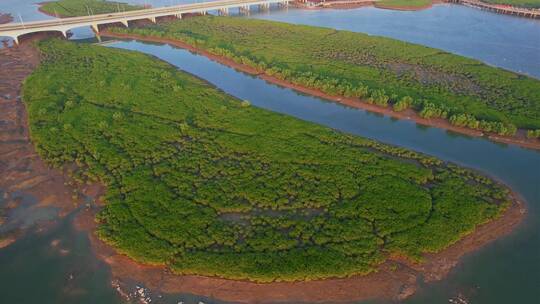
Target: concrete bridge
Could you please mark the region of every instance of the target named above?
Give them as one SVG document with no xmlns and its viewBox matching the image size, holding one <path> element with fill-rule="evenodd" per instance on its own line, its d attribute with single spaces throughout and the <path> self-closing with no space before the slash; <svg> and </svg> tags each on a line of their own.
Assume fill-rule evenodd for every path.
<svg viewBox="0 0 540 304">
<path fill-rule="evenodd" d="M 280 5 L 287 6 L 290 0 L 219 0 L 217 1 L 179 5 L 166 7 L 154 8 L 104 14 L 90 15 L 86 16 L 29 22 L 11 23 L 0 25 L 0 36 L 10 37 L 18 44 L 19 37 L 26 34 L 41 32 L 60 32 L 66 37 L 67 31 L 74 28 L 89 26 L 97 33 L 99 33 L 99 26 L 114 23 L 121 23 L 128 27 L 130 21 L 147 19 L 155 23 L 157 17 L 172 16 L 181 18 L 182 14 L 193 13 L 199 13 L 205 15 L 207 11 L 216 10 L 222 15 L 228 14 L 228 10 L 236 8 L 245 13 L 249 12 L 250 6 L 257 5 L 262 9 L 268 9 L 270 5 L 275 3 Z"/>
</svg>

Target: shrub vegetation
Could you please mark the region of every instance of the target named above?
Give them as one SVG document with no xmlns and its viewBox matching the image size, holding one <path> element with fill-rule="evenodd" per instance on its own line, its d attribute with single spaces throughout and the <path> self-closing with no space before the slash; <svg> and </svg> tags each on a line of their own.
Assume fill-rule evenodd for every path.
<svg viewBox="0 0 540 304">
<path fill-rule="evenodd" d="M 421 8 L 426 7 L 432 4 L 432 0 L 381 0 L 376 2 L 375 1 L 375 6 L 380 6 L 386 8 L 395 8 L 400 9 L 398 8 L 410 9 Z"/>
<path fill-rule="evenodd" d="M 480 0 L 483 2 L 494 4 L 499 4 L 510 5 L 518 7 L 531 8 L 540 8 L 540 0 Z"/>
<path fill-rule="evenodd" d="M 125 3 L 112 1 L 100 0 L 58 0 L 60 1 L 45 2 L 41 5 L 40 9 L 50 15 L 57 15 L 63 17 L 67 17 L 84 16 L 96 14 L 103 14 L 107 13 L 128 11 L 132 10 L 143 9 L 143 6 L 131 5 Z"/>
<path fill-rule="evenodd" d="M 258 69 L 276 77 L 302 86 L 319 89 L 329 94 L 361 98 L 366 101 L 381 106 L 392 106 L 398 110 L 403 110 L 407 107 L 414 109 L 423 117 L 448 119 L 453 123 L 504 135 L 513 135 L 518 128 L 540 129 L 540 81 L 532 78 L 489 66 L 477 61 L 430 48 L 381 37 L 375 37 L 359 33 L 323 28 L 252 19 L 208 16 L 137 28 L 113 28 L 115 32 L 176 39 Z M 460 118 L 467 115 L 466 123 Z"/>
<path fill-rule="evenodd" d="M 28 107 L 31 136 L 40 155 L 53 166 L 75 168 L 72 176 L 81 183 L 98 181 L 106 185 L 105 206 L 97 217 L 99 237 L 139 262 L 168 266 L 177 274 L 195 274 L 261 282 L 307 280 L 363 274 L 372 271 L 391 254 L 401 254 L 418 260 L 424 252 L 438 252 L 474 230 L 476 226 L 500 215 L 510 204 L 508 189 L 472 171 L 408 150 L 349 135 L 318 125 L 255 107 L 229 96 L 198 79 L 154 58 L 138 53 L 53 39 L 38 43 L 43 62 L 24 83 L 23 98 Z"/>
</svg>

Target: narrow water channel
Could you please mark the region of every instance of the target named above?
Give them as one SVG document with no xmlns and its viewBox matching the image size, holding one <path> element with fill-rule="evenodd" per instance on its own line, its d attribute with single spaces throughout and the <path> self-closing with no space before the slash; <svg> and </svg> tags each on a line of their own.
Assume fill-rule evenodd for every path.
<svg viewBox="0 0 540 304">
<path fill-rule="evenodd" d="M 241 99 L 247 99 L 255 106 L 286 114 L 341 130 L 350 133 L 423 152 L 482 171 L 503 181 L 520 194 L 527 201 L 529 214 L 524 224 L 511 235 L 495 242 L 465 258 L 462 264 L 455 269 L 449 277 L 443 281 L 429 285 L 406 303 L 445 303 L 461 294 L 473 303 L 532 303 L 539 298 L 537 285 L 540 280 L 540 153 L 530 150 L 494 143 L 487 140 L 454 134 L 438 129 L 419 126 L 413 122 L 404 120 L 396 120 L 300 94 L 292 90 L 280 87 L 214 62 L 204 57 L 167 45 L 146 43 L 135 41 L 126 41 L 110 44 L 110 46 L 151 54 L 207 81 L 229 94 Z"/>
</svg>

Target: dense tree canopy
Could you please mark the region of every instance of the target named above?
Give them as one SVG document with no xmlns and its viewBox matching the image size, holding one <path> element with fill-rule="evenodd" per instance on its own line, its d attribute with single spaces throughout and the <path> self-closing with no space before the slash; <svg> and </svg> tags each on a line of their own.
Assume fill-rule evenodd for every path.
<svg viewBox="0 0 540 304">
<path fill-rule="evenodd" d="M 134 259 L 146 263 L 168 265 L 177 274 L 198 274 L 263 282 L 305 280 L 368 273 L 389 256 L 398 253 L 417 259 L 425 252 L 437 252 L 474 230 L 476 226 L 498 216 L 509 204 L 507 189 L 476 173 L 422 154 L 343 133 L 291 117 L 250 106 L 163 62 L 139 53 L 50 39 L 39 44 L 43 63 L 24 83 L 23 97 L 28 109 L 31 135 L 39 153 L 52 165 L 75 168 L 74 177 L 81 182 L 100 181 L 107 186 L 106 205 L 99 215 L 98 236 Z"/>
</svg>

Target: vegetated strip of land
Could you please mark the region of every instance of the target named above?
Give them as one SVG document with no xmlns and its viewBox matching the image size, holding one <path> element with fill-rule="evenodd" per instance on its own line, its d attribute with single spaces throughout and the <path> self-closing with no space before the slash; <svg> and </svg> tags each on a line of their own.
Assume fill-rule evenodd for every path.
<svg viewBox="0 0 540 304">
<path fill-rule="evenodd" d="M 99 215 L 98 236 L 121 252 L 142 263 L 168 266 L 176 274 L 208 276 L 259 282 L 306 281 L 372 273 L 391 256 L 400 256 L 422 263 L 426 253 L 437 253 L 471 233 L 480 225 L 497 219 L 514 204 L 507 188 L 477 173 L 412 151 L 341 133 L 331 129 L 254 107 L 228 96 L 207 84 L 164 63 L 138 53 L 54 40 L 39 43 L 43 63 L 24 83 L 24 100 L 28 106 L 31 135 L 38 151 L 52 165 L 60 167 L 76 164 L 80 169 L 73 174 L 81 184 L 98 181 L 106 185 L 105 208 Z"/>
<path fill-rule="evenodd" d="M 0 24 L 4 24 L 13 21 L 13 18 L 11 14 L 7 13 L 1 13 L 0 11 Z"/>
<path fill-rule="evenodd" d="M 84 16 L 98 14 L 102 14 L 114 12 L 120 12 L 141 9 L 145 6 L 132 5 L 121 2 L 102 0 L 60 0 L 58 1 L 42 2 L 38 10 L 48 15 L 58 17 L 69 17 Z"/>
<path fill-rule="evenodd" d="M 381 1 L 374 2 L 374 6 L 378 8 L 390 9 L 397 10 L 419 10 L 423 9 L 430 8 L 435 1 L 431 0 L 379 0 Z"/>
<path fill-rule="evenodd" d="M 540 80 L 488 66 L 480 62 L 430 48 L 381 37 L 330 29 L 260 20 L 220 17 L 204 17 L 136 28 L 111 28 L 112 35 L 125 34 L 135 37 L 165 39 L 182 42 L 216 56 L 225 57 L 278 81 L 330 96 L 331 99 L 354 103 L 358 106 L 385 113 L 393 112 L 394 116 L 409 117 L 423 123 L 473 135 L 487 135 L 496 140 L 513 143 L 534 148 L 540 148 L 540 90 Z M 518 127 L 523 129 L 516 133 Z"/>
<path fill-rule="evenodd" d="M 493 4 L 511 5 L 511 6 L 527 8 L 532 9 L 536 9 L 540 8 L 540 0 L 481 0 L 481 2 L 483 2 Z"/>
</svg>

